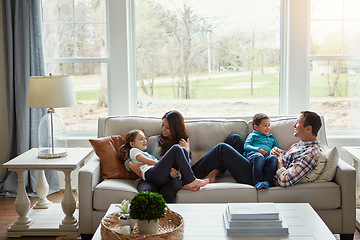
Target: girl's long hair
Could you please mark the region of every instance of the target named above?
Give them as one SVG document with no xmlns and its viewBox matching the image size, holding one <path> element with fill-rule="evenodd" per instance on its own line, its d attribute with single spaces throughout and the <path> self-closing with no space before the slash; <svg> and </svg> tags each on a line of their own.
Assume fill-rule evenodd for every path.
<svg viewBox="0 0 360 240">
<path fill-rule="evenodd" d="M 161 151 L 160 153 L 162 157 L 174 144 L 178 144 L 181 139 L 187 140 L 189 136 L 186 130 L 184 119 L 181 113 L 175 110 L 173 110 L 166 113 L 165 114 L 162 119 L 166 119 L 168 122 L 170 129 L 171 135 L 171 139 L 167 137 L 163 136 L 162 131 L 158 139 L 159 146 L 161 147 Z"/>
<path fill-rule="evenodd" d="M 134 142 L 136 137 L 141 131 L 142 130 L 132 130 L 128 132 L 126 136 L 125 142 L 120 148 L 120 155 L 126 160 L 130 158 L 129 154 L 130 150 L 132 147 L 130 146 L 130 142 Z"/>
</svg>

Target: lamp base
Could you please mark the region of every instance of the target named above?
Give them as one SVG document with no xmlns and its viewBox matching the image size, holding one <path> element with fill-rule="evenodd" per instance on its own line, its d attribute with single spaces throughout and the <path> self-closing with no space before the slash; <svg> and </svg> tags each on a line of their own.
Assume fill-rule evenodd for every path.
<svg viewBox="0 0 360 240">
<path fill-rule="evenodd" d="M 43 149 L 39 150 L 38 155 L 39 158 L 46 159 L 59 158 L 67 156 L 67 150 L 62 148 L 53 149 L 49 148 L 45 149 Z"/>
</svg>

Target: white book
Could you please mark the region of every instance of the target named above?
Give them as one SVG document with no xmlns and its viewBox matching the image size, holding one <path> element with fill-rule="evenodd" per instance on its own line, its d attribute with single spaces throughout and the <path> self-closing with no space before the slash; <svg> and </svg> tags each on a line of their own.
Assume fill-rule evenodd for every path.
<svg viewBox="0 0 360 240">
<path fill-rule="evenodd" d="M 281 228 L 282 226 L 282 220 L 280 219 L 259 220 L 232 220 L 230 219 L 228 209 L 225 209 L 224 213 L 224 217 L 228 220 L 230 229 L 231 228 L 239 228 L 237 229 L 244 228 Z"/>
<path fill-rule="evenodd" d="M 229 203 L 228 205 L 229 217 L 230 220 L 271 220 L 269 219 L 278 220 L 279 218 L 279 212 L 276 207 L 274 203 Z"/>
<path fill-rule="evenodd" d="M 288 227 L 286 223 L 282 221 L 282 227 L 278 228 L 232 228 L 230 227 L 228 218 L 224 214 L 223 218 L 226 231 L 228 235 L 268 235 L 266 236 L 273 235 L 285 235 L 289 234 Z"/>
</svg>

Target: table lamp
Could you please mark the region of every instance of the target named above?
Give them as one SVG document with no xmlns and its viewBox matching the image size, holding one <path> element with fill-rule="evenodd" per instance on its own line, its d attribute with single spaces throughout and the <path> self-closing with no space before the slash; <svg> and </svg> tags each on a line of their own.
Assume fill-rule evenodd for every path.
<svg viewBox="0 0 360 240">
<path fill-rule="evenodd" d="M 67 156 L 67 138 L 65 125 L 60 116 L 55 113 L 55 108 L 68 107 L 76 105 L 76 99 L 72 79 L 72 77 L 67 75 L 50 75 L 48 76 L 36 76 L 30 77 L 29 84 L 27 102 L 27 106 L 31 108 L 48 108 L 47 112 L 41 120 L 39 125 L 38 134 L 39 147 L 38 158 L 55 158 Z"/>
</svg>

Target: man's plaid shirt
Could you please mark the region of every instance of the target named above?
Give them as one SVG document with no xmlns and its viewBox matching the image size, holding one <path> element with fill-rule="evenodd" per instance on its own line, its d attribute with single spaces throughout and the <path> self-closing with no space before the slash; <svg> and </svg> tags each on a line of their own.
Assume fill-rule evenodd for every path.
<svg viewBox="0 0 360 240">
<path fill-rule="evenodd" d="M 295 184 L 301 180 L 307 173 L 311 171 L 315 168 L 317 163 L 318 155 L 321 151 L 320 145 L 318 141 L 307 141 L 309 142 L 300 141 L 300 142 L 293 144 L 289 149 L 283 156 L 284 167 L 280 168 L 276 171 L 276 176 L 277 184 L 283 187 L 291 186 Z"/>
</svg>

